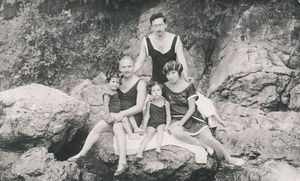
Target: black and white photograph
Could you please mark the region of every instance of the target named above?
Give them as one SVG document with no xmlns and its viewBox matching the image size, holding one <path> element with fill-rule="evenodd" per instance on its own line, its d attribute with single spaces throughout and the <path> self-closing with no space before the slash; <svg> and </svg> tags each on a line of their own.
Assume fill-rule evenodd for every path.
<svg viewBox="0 0 300 181">
<path fill-rule="evenodd" d="M 0 181 L 300 181 L 300 0 L 0 0 Z"/>
</svg>

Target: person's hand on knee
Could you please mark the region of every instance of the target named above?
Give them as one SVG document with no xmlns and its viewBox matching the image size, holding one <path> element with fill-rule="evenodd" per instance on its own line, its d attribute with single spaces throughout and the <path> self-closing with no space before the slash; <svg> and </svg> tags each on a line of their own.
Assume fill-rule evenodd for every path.
<svg viewBox="0 0 300 181">
<path fill-rule="evenodd" d="M 121 112 L 119 113 L 110 113 L 112 118 L 114 119 L 116 123 L 119 122 L 121 122 L 124 116 L 125 115 L 121 114 Z"/>
</svg>

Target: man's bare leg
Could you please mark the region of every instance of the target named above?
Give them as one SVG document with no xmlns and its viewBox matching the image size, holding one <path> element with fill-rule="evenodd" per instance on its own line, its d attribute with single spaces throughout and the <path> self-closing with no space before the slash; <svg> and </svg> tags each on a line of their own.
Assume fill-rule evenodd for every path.
<svg viewBox="0 0 300 181">
<path fill-rule="evenodd" d="M 102 133 L 109 130 L 113 130 L 111 129 L 111 125 L 107 124 L 104 120 L 102 120 L 98 122 L 90 132 L 85 142 L 83 147 L 79 153 L 74 156 L 69 158 L 68 161 L 75 161 L 86 154 L 91 148 L 98 140 Z"/>
</svg>

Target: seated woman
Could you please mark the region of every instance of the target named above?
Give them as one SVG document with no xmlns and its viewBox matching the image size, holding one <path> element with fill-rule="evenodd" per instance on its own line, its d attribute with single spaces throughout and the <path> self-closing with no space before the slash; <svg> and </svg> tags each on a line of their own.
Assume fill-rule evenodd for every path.
<svg viewBox="0 0 300 181">
<path fill-rule="evenodd" d="M 183 68 L 181 64 L 174 61 L 166 63 L 163 69 L 163 72 L 166 76 L 168 80 L 167 82 L 163 84 L 163 96 L 169 101 L 171 110 L 172 120 L 169 130 L 173 136 L 180 140 L 191 144 L 203 146 L 205 148 L 209 151 L 208 146 L 212 148 L 217 152 L 223 155 L 226 161 L 234 165 L 242 165 L 244 162 L 244 160 L 237 158 L 231 157 L 222 144 L 214 138 L 209 128 L 206 120 L 202 118 L 201 114 L 199 112 L 196 108 L 195 102 L 197 98 L 196 90 L 193 84 L 187 82 L 181 78 L 181 74 L 183 70 Z M 194 138 L 196 135 L 198 139 Z"/>
</svg>

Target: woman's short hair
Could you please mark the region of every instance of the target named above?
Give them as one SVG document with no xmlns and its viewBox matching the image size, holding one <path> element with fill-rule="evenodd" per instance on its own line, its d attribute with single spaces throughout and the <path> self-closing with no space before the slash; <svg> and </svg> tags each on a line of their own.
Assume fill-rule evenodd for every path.
<svg viewBox="0 0 300 181">
<path fill-rule="evenodd" d="M 168 62 L 164 65 L 163 70 L 163 74 L 165 74 L 165 76 L 168 72 L 173 71 L 177 71 L 180 77 L 183 70 L 183 68 L 182 64 L 176 61 L 171 61 L 169 62 Z"/>
<path fill-rule="evenodd" d="M 159 83 L 155 81 L 150 81 L 147 86 L 147 93 L 150 94 L 151 94 L 152 88 L 153 86 L 158 85 L 161 89 L 162 91 L 162 84 Z"/>
</svg>

